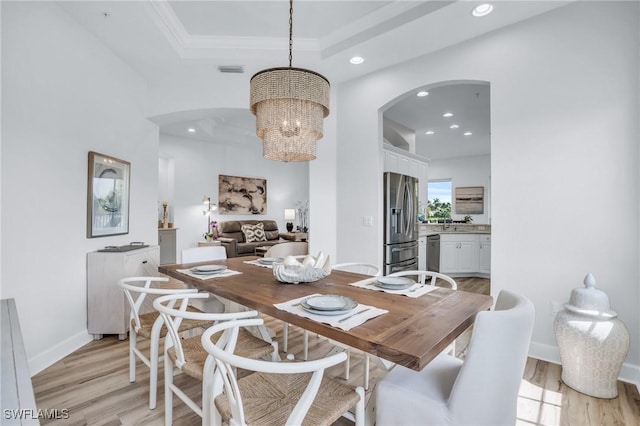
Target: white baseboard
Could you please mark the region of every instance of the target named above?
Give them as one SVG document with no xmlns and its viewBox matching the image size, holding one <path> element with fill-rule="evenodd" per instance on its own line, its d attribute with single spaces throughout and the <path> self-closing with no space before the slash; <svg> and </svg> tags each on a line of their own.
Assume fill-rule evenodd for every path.
<svg viewBox="0 0 640 426">
<path fill-rule="evenodd" d="M 85 330 L 46 350 L 32 357 L 28 361 L 30 372 L 32 377 L 61 359 L 93 340 L 92 336 Z"/>
<path fill-rule="evenodd" d="M 530 346 L 529 355 L 532 358 L 538 359 L 556 364 L 561 365 L 559 350 L 557 346 L 541 344 L 542 343 L 532 342 Z M 625 382 L 633 384 L 640 390 L 640 366 L 627 363 L 623 363 L 619 376 L 619 380 Z"/>
</svg>

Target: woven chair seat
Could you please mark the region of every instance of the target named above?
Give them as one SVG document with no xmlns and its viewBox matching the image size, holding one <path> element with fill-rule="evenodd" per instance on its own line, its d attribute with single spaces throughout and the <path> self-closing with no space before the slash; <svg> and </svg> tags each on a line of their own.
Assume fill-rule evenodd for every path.
<svg viewBox="0 0 640 426">
<path fill-rule="evenodd" d="M 238 384 L 242 398 L 246 423 L 264 426 L 280 426 L 284 424 L 304 391 L 311 377 L 311 373 L 299 374 L 272 374 L 257 372 L 238 380 Z M 319 391 L 303 422 L 303 425 L 331 425 L 360 400 L 354 389 L 325 376 L 322 381 Z M 231 420 L 231 414 L 226 394 L 222 394 L 215 398 L 215 404 L 225 424 Z"/>
<path fill-rule="evenodd" d="M 182 366 L 181 370 L 190 376 L 198 379 L 202 381 L 204 366 L 208 354 L 204 349 L 201 342 L 201 336 L 195 336 L 187 339 L 182 339 L 181 343 L 184 353 L 186 363 Z M 258 359 L 271 354 L 275 348 L 270 343 L 256 337 L 242 328 L 239 333 L 235 354 L 244 357 L 254 359 Z M 175 364 L 177 358 L 176 356 L 175 347 L 171 347 L 167 352 L 170 359 Z M 216 341 L 222 333 L 217 333 L 212 336 L 212 341 Z"/>
<path fill-rule="evenodd" d="M 150 338 L 153 325 L 160 314 L 156 311 L 139 315 L 139 317 L 141 328 L 137 331 L 137 335 L 141 336 L 148 339 Z M 210 327 L 213 323 L 210 321 L 183 319 L 180 326 L 180 331 L 190 330 L 201 327 L 206 328 Z M 189 305 L 186 311 L 195 312 L 203 312 L 198 309 Z M 160 332 L 160 337 L 166 336 L 167 330 L 164 324 Z M 135 327 L 135 320 L 131 320 L 131 327 Z"/>
</svg>

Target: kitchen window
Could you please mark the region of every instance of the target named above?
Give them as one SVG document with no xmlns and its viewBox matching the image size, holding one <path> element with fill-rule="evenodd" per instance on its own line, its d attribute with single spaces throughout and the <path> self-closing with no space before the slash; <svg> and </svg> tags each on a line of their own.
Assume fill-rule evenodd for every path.
<svg viewBox="0 0 640 426">
<path fill-rule="evenodd" d="M 428 181 L 427 194 L 428 198 L 427 217 L 430 222 L 436 222 L 445 220 L 451 218 L 452 202 L 452 182 L 450 178 L 445 180 L 432 180 Z"/>
</svg>

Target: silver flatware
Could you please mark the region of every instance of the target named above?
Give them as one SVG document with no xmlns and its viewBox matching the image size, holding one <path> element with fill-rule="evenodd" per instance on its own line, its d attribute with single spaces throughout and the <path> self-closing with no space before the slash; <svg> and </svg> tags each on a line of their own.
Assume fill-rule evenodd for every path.
<svg viewBox="0 0 640 426">
<path fill-rule="evenodd" d="M 338 322 L 341 323 L 352 318 L 353 317 L 358 315 L 371 309 L 372 308 L 365 308 L 349 316 L 339 320 Z"/>
</svg>

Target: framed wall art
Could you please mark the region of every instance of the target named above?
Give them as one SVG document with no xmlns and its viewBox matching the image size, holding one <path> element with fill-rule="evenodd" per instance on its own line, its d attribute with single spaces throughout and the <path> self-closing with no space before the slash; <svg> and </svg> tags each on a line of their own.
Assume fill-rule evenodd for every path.
<svg viewBox="0 0 640 426">
<path fill-rule="evenodd" d="M 267 213 L 267 183 L 266 179 L 243 177 L 223 175 L 219 175 L 218 210 L 218 214 L 244 214 L 259 215 Z"/>
<path fill-rule="evenodd" d="M 121 159 L 90 151 L 88 161 L 88 189 L 87 212 L 87 238 L 92 238 L 112 235 L 127 234 L 129 230 L 129 201 L 130 179 L 130 163 Z"/>
<path fill-rule="evenodd" d="M 455 214 L 483 214 L 484 202 L 484 187 L 480 186 L 475 187 L 455 187 Z"/>
</svg>

